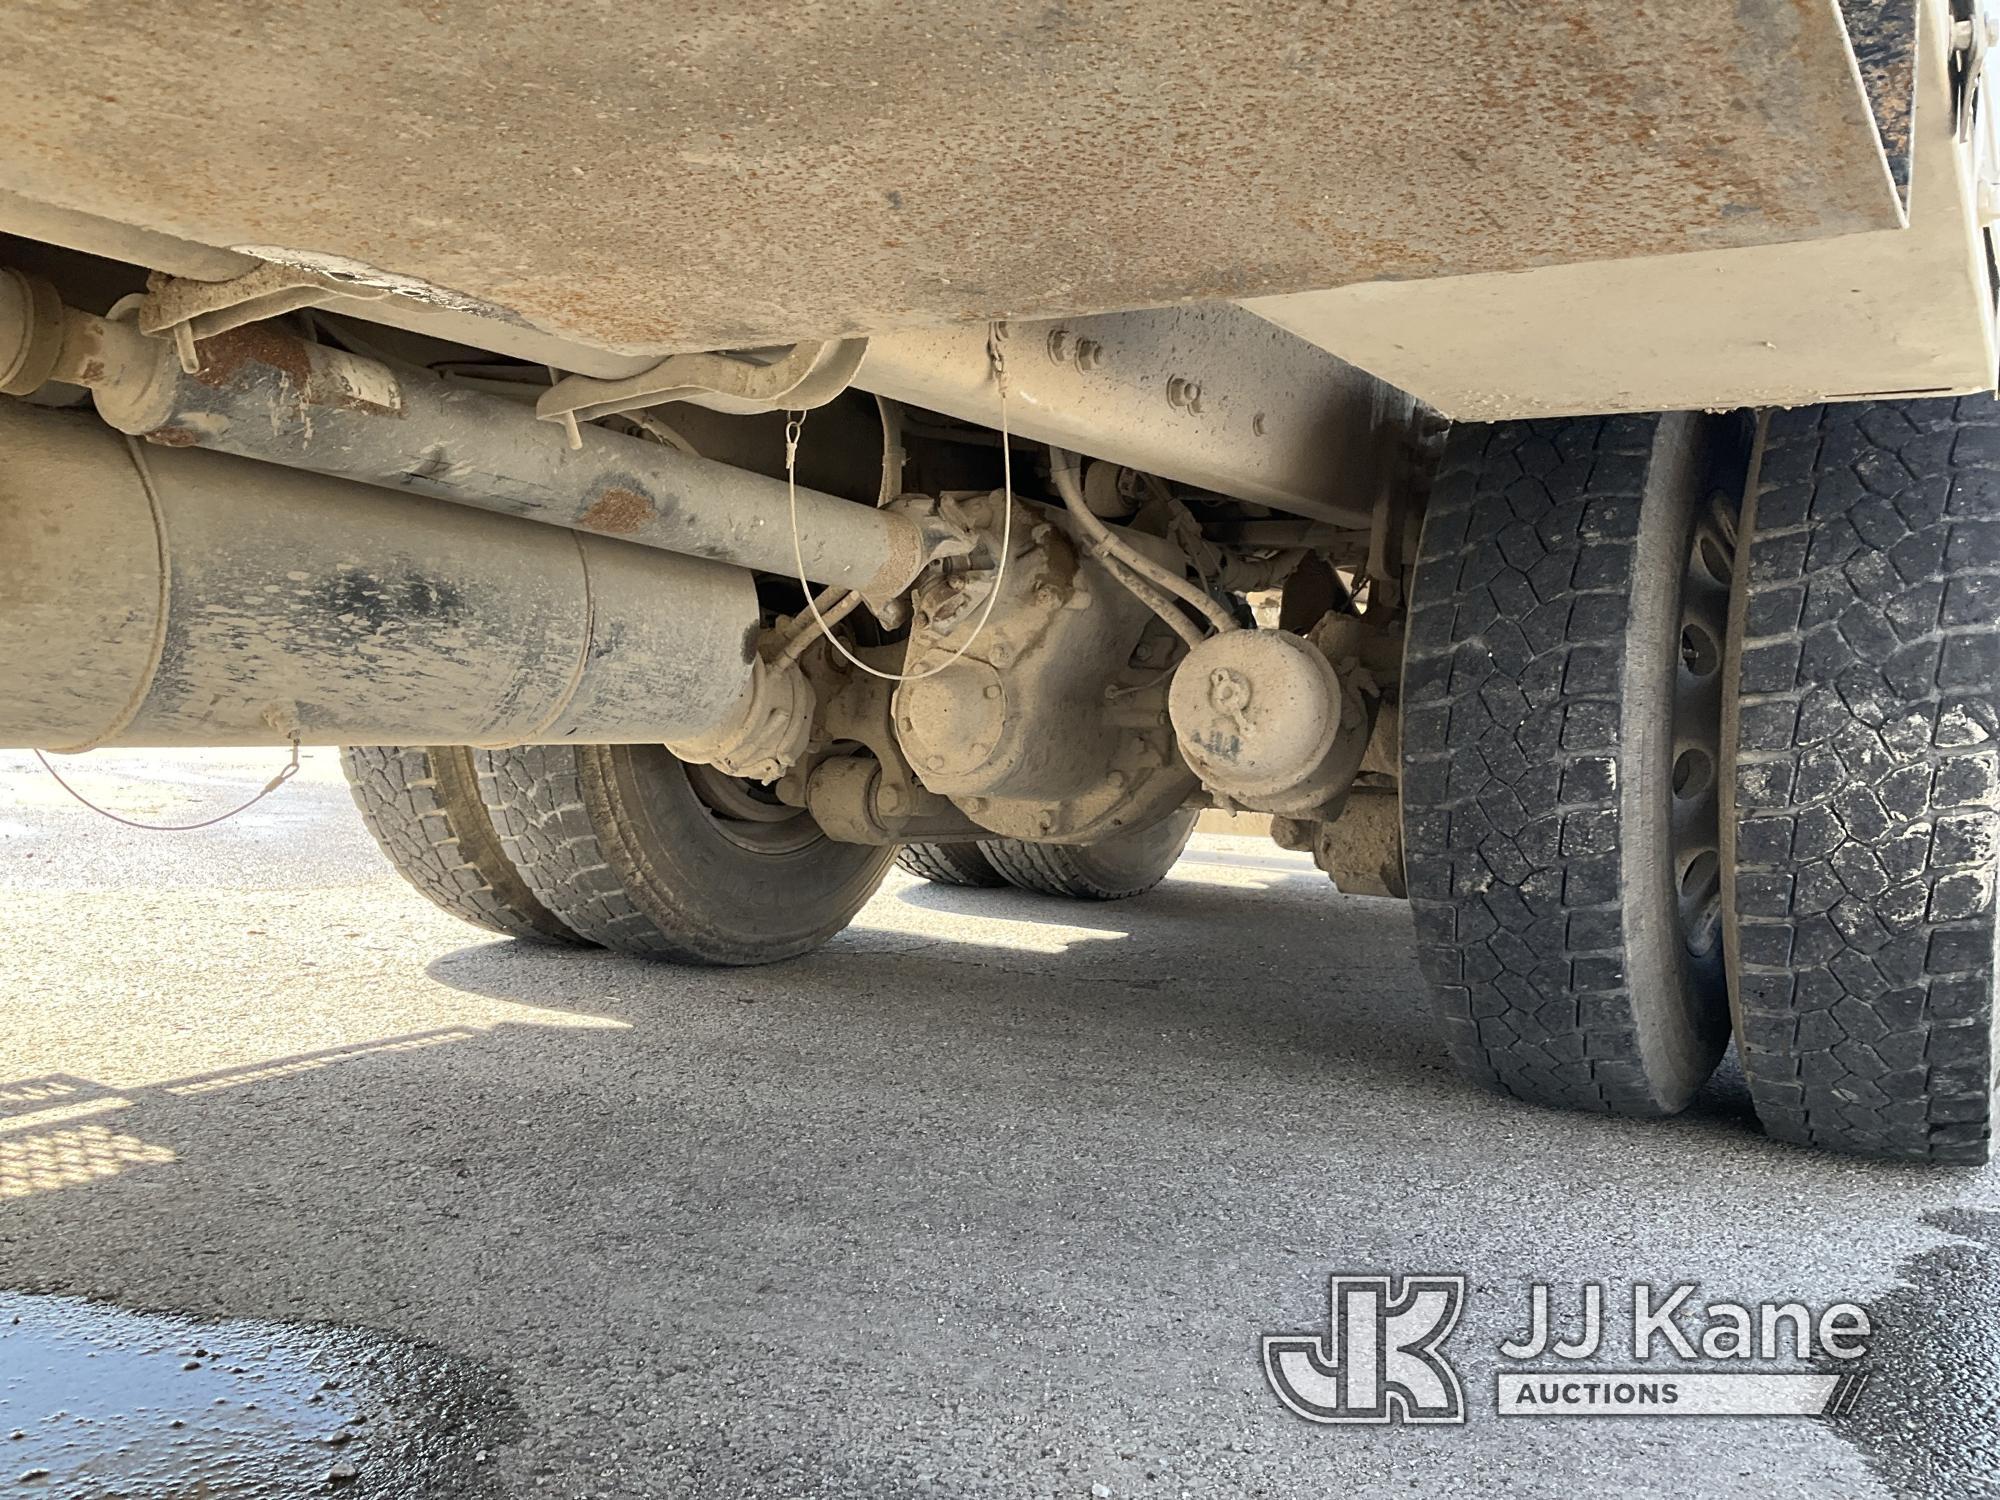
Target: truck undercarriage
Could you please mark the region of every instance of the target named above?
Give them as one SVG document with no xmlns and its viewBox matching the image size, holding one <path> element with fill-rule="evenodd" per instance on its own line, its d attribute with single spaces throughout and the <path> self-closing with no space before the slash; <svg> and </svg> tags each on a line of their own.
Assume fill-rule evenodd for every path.
<svg viewBox="0 0 2000 1500">
<path fill-rule="evenodd" d="M 340 744 L 368 824 L 398 867 L 438 904 L 505 934 L 719 964 L 791 958 L 838 932 L 895 858 L 928 878 L 1110 900 L 1158 881 L 1203 807 L 1262 811 L 1346 891 L 1409 898 L 1446 1040 L 1465 1073 L 1529 1100 L 1634 1115 L 1681 1109 L 1734 1038 L 1767 1129 L 1811 1144 L 1947 1161 L 1990 1150 L 2000 824 L 2000 435 L 1988 221 L 2000 190 L 1981 82 L 1994 20 L 1940 2 L 1456 8 L 1359 5 L 1313 32 L 1276 12 L 942 6 L 921 23 L 871 2 L 832 22 L 787 6 L 699 6 L 658 29 L 575 15 L 411 13 L 354 0 L 308 36 L 219 6 L 14 8 L 0 79 L 19 102 L 0 134 L 0 743 L 68 754 L 111 745 Z"/>
</svg>

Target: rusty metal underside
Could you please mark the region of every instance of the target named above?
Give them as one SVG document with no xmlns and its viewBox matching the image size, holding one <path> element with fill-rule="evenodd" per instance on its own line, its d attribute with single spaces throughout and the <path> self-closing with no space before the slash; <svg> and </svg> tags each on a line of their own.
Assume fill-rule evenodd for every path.
<svg viewBox="0 0 2000 1500">
<path fill-rule="evenodd" d="M 1044 316 L 1810 239 L 1897 227 L 1902 206 L 1836 0 L 1463 0 L 1447 7 L 1361 0 L 1335 7 L 974 0 L 690 1 L 663 6 L 529 0 L 503 7 L 330 0 L 307 9 L 207 0 L 144 7 L 117 0 L 14 0 L 0 18 L 0 205 L 41 206 L 178 238 L 214 280 L 252 264 L 193 246 L 397 278 L 408 292 L 627 356 L 999 318 Z"/>
</svg>

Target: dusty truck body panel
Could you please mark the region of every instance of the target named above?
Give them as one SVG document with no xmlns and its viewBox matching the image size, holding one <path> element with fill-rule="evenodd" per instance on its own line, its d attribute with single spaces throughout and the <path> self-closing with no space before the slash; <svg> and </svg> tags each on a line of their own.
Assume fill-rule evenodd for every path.
<svg viewBox="0 0 2000 1500">
<path fill-rule="evenodd" d="M 427 9 L 335 0 L 310 14 L 22 0 L 0 19 L 0 742 L 61 752 L 149 741 L 340 745 L 383 852 L 433 902 L 496 931 L 682 962 L 754 965 L 805 954 L 851 920 L 893 859 L 925 879 L 1099 901 L 1137 896 L 1165 876 L 1203 808 L 1257 812 L 1347 891 L 1409 899 L 1440 1035 L 1465 1075 L 1523 1100 L 1635 1116 L 1680 1110 L 1734 1037 L 1765 1126 L 1788 1140 L 1932 1161 L 1989 1155 L 2000 1057 L 2000 436 L 1990 223 L 2000 216 L 2000 0 L 1703 0 L 1310 7 L 704 0 L 652 16 L 599 3 Z"/>
<path fill-rule="evenodd" d="M 378 277 L 424 301 L 490 314 L 624 355 L 734 347 L 999 317 L 1026 318 L 1849 233 L 1900 225 L 1901 202 L 1836 0 L 1522 6 L 1473 0 L 1442 13 L 1379 0 L 1326 13 L 1122 3 L 1073 12 L 974 0 L 910 9 L 879 0 L 823 12 L 775 2 L 686 4 L 639 24 L 615 5 L 418 10 L 366 0 L 322 6 L 311 29 L 212 0 L 144 11 L 101 3 L 12 6 L 0 88 L 14 102 L 0 139 L 0 188 L 33 201 L 256 258 Z"/>
<path fill-rule="evenodd" d="M 992 424 L 983 327 L 998 318 L 1012 330 L 1023 434 L 1303 515 L 1337 513 L 1325 474 L 1354 467 L 1390 391 L 1463 419 L 1983 389 L 1994 361 L 1991 283 L 1978 215 L 1979 152 L 1962 138 L 1948 1 L 1457 7 L 1443 17 L 1369 4 L 1301 28 L 1291 13 L 1115 6 L 1067 17 L 1003 4 L 929 7 L 920 35 L 886 4 L 815 19 L 788 6 L 713 4 L 639 32 L 540 7 L 429 16 L 348 0 L 312 40 L 202 4 L 144 17 L 117 6 L 18 7 L 0 82 L 19 103 L 0 130 L 0 230 L 177 277 L 180 304 L 245 312 L 305 304 L 608 382 L 643 377 L 675 353 L 854 339 L 857 387 Z M 1224 298 L 1315 346 L 1285 349 Z M 175 142 L 198 172 L 163 171 L 161 144 Z M 1300 458 L 1322 440 L 1344 456 L 1330 465 Z"/>
<path fill-rule="evenodd" d="M 1961 141 L 1944 4 L 1923 4 L 1913 120 L 1908 227 L 1734 250 L 1574 264 L 1502 274 L 1369 284 L 1249 301 L 1248 308 L 1462 420 L 1964 393 L 1991 389 L 1995 365 L 1993 278 L 1985 235 L 1999 162 L 1987 141 Z"/>
</svg>

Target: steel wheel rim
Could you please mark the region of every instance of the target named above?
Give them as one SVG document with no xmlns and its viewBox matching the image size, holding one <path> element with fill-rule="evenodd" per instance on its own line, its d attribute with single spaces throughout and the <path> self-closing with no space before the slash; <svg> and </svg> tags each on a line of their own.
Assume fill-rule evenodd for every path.
<svg viewBox="0 0 2000 1500">
<path fill-rule="evenodd" d="M 1721 774 L 1722 668 L 1736 555 L 1736 518 L 1729 497 L 1718 490 L 1700 510 L 1693 525 L 1682 581 L 1679 641 L 1676 646 L 1672 747 L 1669 781 L 1672 870 L 1678 924 L 1690 963 L 1714 984 L 1722 981 Z"/>
<path fill-rule="evenodd" d="M 739 847 L 754 854 L 778 856 L 798 853 L 826 837 L 805 810 L 779 802 L 764 784 L 728 775 L 709 765 L 683 763 L 690 787 L 719 835 Z"/>
</svg>

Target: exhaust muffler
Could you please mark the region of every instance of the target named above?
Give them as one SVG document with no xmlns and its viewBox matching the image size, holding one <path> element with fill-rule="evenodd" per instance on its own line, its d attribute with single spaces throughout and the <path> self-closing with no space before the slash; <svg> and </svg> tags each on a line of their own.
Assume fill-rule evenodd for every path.
<svg viewBox="0 0 2000 1500">
<path fill-rule="evenodd" d="M 0 746 L 72 751 L 107 745 L 228 746 L 271 744 L 661 742 L 724 740 L 752 701 L 759 611 L 752 575 L 739 568 L 216 453 L 138 444 L 90 416 L 0 400 Z"/>
</svg>

